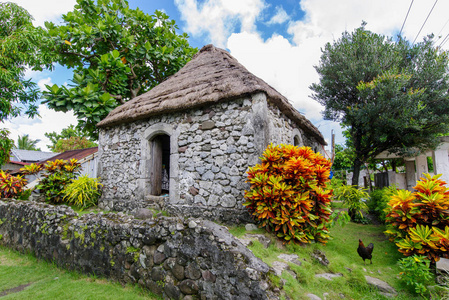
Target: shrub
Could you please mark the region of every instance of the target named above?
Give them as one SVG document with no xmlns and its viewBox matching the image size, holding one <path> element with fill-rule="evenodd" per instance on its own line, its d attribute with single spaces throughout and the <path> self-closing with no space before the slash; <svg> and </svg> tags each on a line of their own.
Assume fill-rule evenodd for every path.
<svg viewBox="0 0 449 300">
<path fill-rule="evenodd" d="M 7 173 L 0 169 L 0 198 L 19 198 L 21 199 L 23 195 L 26 195 L 24 188 L 28 181 L 22 176 L 13 176 Z"/>
<path fill-rule="evenodd" d="M 334 190 L 334 199 L 341 201 L 343 201 L 344 205 L 348 208 L 348 213 L 352 221 L 356 222 L 361 223 L 365 222 L 365 217 L 364 219 L 363 211 L 367 211 L 368 207 L 365 201 L 369 198 L 369 194 L 366 191 L 366 189 L 359 188 L 355 186 L 342 185 L 335 189 Z"/>
<path fill-rule="evenodd" d="M 43 172 L 40 184 L 35 188 L 45 195 L 46 201 L 52 203 L 62 203 L 63 201 L 64 194 L 63 190 L 79 173 L 81 166 L 76 159 L 71 159 L 70 161 L 62 160 L 49 161 L 41 168 L 34 166 L 22 169 L 30 174 L 37 174 L 42 168 Z"/>
<path fill-rule="evenodd" d="M 98 182 L 98 178 L 89 178 L 86 174 L 76 179 L 73 179 L 72 182 L 65 187 L 63 192 L 64 194 L 64 200 L 68 203 L 82 208 L 86 208 L 98 205 L 98 200 L 101 194 L 100 187 L 101 189 L 102 184 Z"/>
<path fill-rule="evenodd" d="M 245 192 L 246 202 L 242 205 L 246 206 L 260 226 L 276 233 L 278 237 L 286 241 L 305 242 L 316 241 L 325 244 L 329 237 L 327 226 L 332 212 L 330 208 L 331 192 L 327 187 L 330 171 L 330 161 L 313 151 L 308 147 L 299 147 L 291 145 L 283 145 L 275 146 L 271 143 L 264 152 L 260 163 L 248 170 L 248 181 L 250 185 L 250 190 Z"/>
<path fill-rule="evenodd" d="M 426 285 L 430 283 L 430 279 L 433 278 L 429 268 L 430 264 L 430 260 L 416 255 L 400 259 L 398 263 L 401 270 L 399 274 L 401 280 L 405 281 L 407 285 L 413 286 L 415 292 L 423 297 L 427 290 Z"/>
<path fill-rule="evenodd" d="M 370 212 L 376 216 L 380 222 L 385 223 L 386 213 L 385 209 L 387 208 L 391 197 L 397 191 L 397 187 L 394 185 L 380 189 L 376 189 L 370 193 L 369 201 L 367 203 Z"/>
<path fill-rule="evenodd" d="M 406 190 L 399 190 L 393 194 L 386 210 L 387 214 L 386 218 L 387 228 L 386 234 L 390 235 L 390 239 L 394 240 L 400 252 L 407 256 L 415 254 L 426 256 L 434 263 L 441 257 L 449 258 L 449 189 L 444 186 L 446 183 L 438 178 L 442 175 L 436 175 L 432 177 L 428 174 L 425 174 L 425 178 L 419 178 L 421 179 L 414 188 L 415 192 L 412 193 Z"/>
</svg>

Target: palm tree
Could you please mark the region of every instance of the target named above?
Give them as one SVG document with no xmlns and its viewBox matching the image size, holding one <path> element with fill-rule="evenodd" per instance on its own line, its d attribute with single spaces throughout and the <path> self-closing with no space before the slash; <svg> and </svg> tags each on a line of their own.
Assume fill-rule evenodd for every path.
<svg viewBox="0 0 449 300">
<path fill-rule="evenodd" d="M 16 146 L 17 149 L 28 150 L 33 150 L 40 151 L 40 149 L 36 147 L 37 143 L 41 141 L 38 139 L 34 140 L 30 138 L 28 134 L 24 134 L 23 136 L 18 135 L 17 148 Z"/>
</svg>

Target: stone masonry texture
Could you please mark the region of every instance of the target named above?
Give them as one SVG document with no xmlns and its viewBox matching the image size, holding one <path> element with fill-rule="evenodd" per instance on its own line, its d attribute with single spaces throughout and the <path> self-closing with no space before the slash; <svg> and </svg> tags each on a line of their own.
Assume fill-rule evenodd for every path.
<svg viewBox="0 0 449 300">
<path fill-rule="evenodd" d="M 170 192 L 168 196 L 161 198 L 159 209 L 168 210 L 172 215 L 198 217 L 228 223 L 240 223 L 252 221 L 242 204 L 244 200 L 244 191 L 249 188 L 246 178 L 247 168 L 260 162 L 259 158 L 269 143 L 292 143 L 296 134 L 302 145 L 309 146 L 314 150 L 318 150 L 319 143 L 313 138 L 306 136 L 301 129 L 275 106 L 270 104 L 263 92 L 254 95 L 217 103 L 207 107 L 189 109 L 181 112 L 159 115 L 131 123 L 100 129 L 99 151 L 100 159 L 99 169 L 101 180 L 104 185 L 103 194 L 98 205 L 105 210 L 126 211 L 134 211 L 139 208 L 152 206 L 155 202 L 149 198 L 148 186 L 150 186 L 149 170 L 151 166 L 149 155 L 151 128 L 155 128 L 154 132 L 170 134 Z"/>
<path fill-rule="evenodd" d="M 212 222 L 190 218 L 184 219 L 161 217 L 150 220 L 140 220 L 122 213 L 114 214 L 92 213 L 81 216 L 65 205 L 55 206 L 42 203 L 1 199 L 0 204 L 0 244 L 24 252 L 32 252 L 39 258 L 51 261 L 64 268 L 113 279 L 122 283 L 134 283 L 163 296 L 169 299 L 238 299 L 278 299 L 269 280 L 270 268 L 247 249 L 223 227 Z"/>
</svg>

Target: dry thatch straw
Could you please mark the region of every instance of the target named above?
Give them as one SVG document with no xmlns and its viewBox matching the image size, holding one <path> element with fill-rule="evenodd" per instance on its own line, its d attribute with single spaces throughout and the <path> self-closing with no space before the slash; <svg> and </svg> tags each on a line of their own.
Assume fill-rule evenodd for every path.
<svg viewBox="0 0 449 300">
<path fill-rule="evenodd" d="M 293 107 L 287 99 L 264 81 L 251 73 L 233 57 L 227 52 L 212 45 L 206 45 L 178 72 L 151 90 L 114 109 L 106 118 L 97 124 L 98 127 L 103 127 L 126 123 L 160 114 L 184 110 L 213 104 L 217 102 L 239 98 L 261 92 L 266 94 L 269 102 L 273 103 L 287 116 L 291 119 L 302 129 L 313 136 L 322 144 L 326 144 L 322 135 L 316 127 Z"/>
</svg>

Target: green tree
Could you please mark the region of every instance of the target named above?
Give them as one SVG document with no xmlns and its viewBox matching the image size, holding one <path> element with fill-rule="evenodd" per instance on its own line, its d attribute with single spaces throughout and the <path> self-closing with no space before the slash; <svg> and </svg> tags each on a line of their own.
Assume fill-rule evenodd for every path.
<svg viewBox="0 0 449 300">
<path fill-rule="evenodd" d="M 164 12 L 156 11 L 154 15 L 148 15 L 138 9 L 130 9 L 126 0 L 97 0 L 78 0 L 74 10 L 62 16 L 64 25 L 57 26 L 52 23 L 46 23 L 49 45 L 58 55 L 57 62 L 74 70 L 73 80 L 69 87 L 53 85 L 47 87 L 48 91 L 44 92 L 46 100 L 44 102 L 57 111 L 73 110 L 79 121 L 79 126 L 96 138 L 97 133 L 95 125 L 117 106 L 149 90 L 176 72 L 196 53 L 197 49 L 189 46 L 186 33 L 180 35 L 176 33 L 178 27 Z"/>
<path fill-rule="evenodd" d="M 10 133 L 8 129 L 0 129 L 0 166 L 4 164 L 9 161 L 10 155 L 10 151 L 14 146 L 14 141 L 8 137 Z"/>
<path fill-rule="evenodd" d="M 73 136 L 67 139 L 62 139 L 58 140 L 58 141 L 52 150 L 52 151 L 57 152 L 63 152 L 71 150 L 82 149 L 94 147 L 98 146 L 97 144 L 87 139 L 86 137 Z"/>
<path fill-rule="evenodd" d="M 346 170 L 352 168 L 352 167 L 354 156 L 352 149 L 348 148 L 346 148 L 341 145 L 336 144 L 335 147 L 335 156 L 334 161 L 332 167 L 333 170 Z"/>
<path fill-rule="evenodd" d="M 28 134 L 24 134 L 23 136 L 18 135 L 17 147 L 15 148 L 25 150 L 30 150 L 41 151 L 40 148 L 36 148 L 38 142 L 39 144 L 40 140 L 38 139 L 34 140 L 30 138 Z"/>
<path fill-rule="evenodd" d="M 68 127 L 63 129 L 59 134 L 55 132 L 45 133 L 45 136 L 50 139 L 51 143 L 53 144 L 48 147 L 54 152 L 63 152 L 69 150 L 81 149 L 98 146 L 89 136 L 89 135 L 73 125 L 69 125 Z"/>
<path fill-rule="evenodd" d="M 40 49 L 43 31 L 41 28 L 35 28 L 32 24 L 33 17 L 26 10 L 14 3 L 6 2 L 0 2 L 0 122 L 10 117 L 17 117 L 24 109 L 24 114 L 33 117 L 38 114 L 36 102 L 40 99 L 40 93 L 35 83 L 24 78 L 25 71 L 28 67 L 34 70 L 42 70 L 43 65 L 51 69 L 51 62 L 50 54 Z"/>
<path fill-rule="evenodd" d="M 310 85 L 314 93 L 311 97 L 325 106 L 324 118 L 341 122 L 342 127 L 347 131 L 348 147 L 353 148 L 355 155 L 353 162 L 354 174 L 352 184 L 357 185 L 361 165 L 383 152 L 404 153 L 412 147 L 416 152 L 437 146 L 439 133 L 448 131 L 449 113 L 448 91 L 449 87 L 448 72 L 448 54 L 433 47 L 432 35 L 419 43 L 412 45 L 401 38 L 395 43 L 392 39 L 366 30 L 363 25 L 352 33 L 344 32 L 341 38 L 332 44 L 328 43 L 322 51 L 320 64 L 315 67 L 320 76 L 320 83 Z"/>
</svg>

